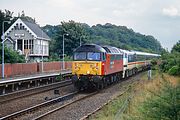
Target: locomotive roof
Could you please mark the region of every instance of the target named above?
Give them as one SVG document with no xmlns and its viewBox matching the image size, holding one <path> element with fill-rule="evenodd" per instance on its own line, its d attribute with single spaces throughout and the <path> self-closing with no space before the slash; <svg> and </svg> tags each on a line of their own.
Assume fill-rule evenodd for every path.
<svg viewBox="0 0 180 120">
<path fill-rule="evenodd" d="M 74 51 L 77 52 L 106 52 L 105 49 L 98 45 L 94 44 L 87 44 L 80 46 Z"/>
<path fill-rule="evenodd" d="M 111 54 L 123 54 L 118 48 L 109 46 L 101 46 L 94 44 L 87 44 L 80 46 L 73 52 L 105 52 Z"/>
<path fill-rule="evenodd" d="M 119 48 L 108 46 L 102 46 L 106 51 L 107 53 L 114 54 L 123 54 L 119 49 Z"/>
<path fill-rule="evenodd" d="M 139 55 L 154 56 L 160 56 L 159 54 L 145 53 L 147 52 L 134 51 L 130 50 L 132 51 L 120 49 L 115 47 L 107 46 L 102 46 L 94 44 L 86 44 L 81 46 L 80 45 L 77 49 L 76 48 L 74 52 L 105 52 L 111 54 L 121 54 L 125 53 L 129 55 L 136 55 L 134 54 Z"/>
</svg>

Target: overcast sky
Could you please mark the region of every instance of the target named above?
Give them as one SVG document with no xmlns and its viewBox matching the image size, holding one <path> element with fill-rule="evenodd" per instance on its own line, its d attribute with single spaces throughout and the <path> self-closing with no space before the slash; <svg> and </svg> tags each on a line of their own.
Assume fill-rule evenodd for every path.
<svg viewBox="0 0 180 120">
<path fill-rule="evenodd" d="M 160 42 L 164 48 L 168 48 L 170 50 L 175 43 L 180 39 L 180 0 L 0 0 L 0 9 L 2 10 L 7 9 L 14 12 L 14 15 L 17 16 L 20 11 L 25 10 L 25 15 L 35 18 L 38 23 L 42 26 L 48 24 L 55 25 L 60 24 L 61 21 L 66 21 L 73 20 L 77 22 L 86 23 L 90 25 L 110 23 L 123 26 L 127 26 L 128 28 L 132 28 L 135 32 L 139 32 L 148 35 L 152 35 Z"/>
</svg>

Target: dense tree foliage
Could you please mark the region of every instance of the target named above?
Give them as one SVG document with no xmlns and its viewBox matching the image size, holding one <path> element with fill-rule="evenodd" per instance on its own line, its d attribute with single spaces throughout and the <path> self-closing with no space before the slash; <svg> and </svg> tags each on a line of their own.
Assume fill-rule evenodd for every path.
<svg viewBox="0 0 180 120">
<path fill-rule="evenodd" d="M 82 44 L 86 42 L 85 40 L 87 37 L 86 33 L 83 28 L 81 24 L 73 21 L 68 21 L 70 22 L 61 22 L 61 25 L 56 26 L 52 26 L 48 25 L 44 27 L 43 28 L 52 39 L 50 45 L 50 54 L 54 57 L 51 57 L 55 59 L 56 56 L 62 56 L 63 40 L 63 35 L 64 35 L 65 53 L 67 55 L 72 55 L 72 51 L 79 46 L 80 46 L 80 39 Z"/>
<path fill-rule="evenodd" d="M 167 52 L 165 52 L 163 53 L 161 58 L 162 60 L 162 62 L 160 66 L 162 71 L 165 72 L 167 72 L 172 75 L 180 75 L 180 41 L 178 41 L 173 47 L 171 51 L 171 53 Z"/>
<path fill-rule="evenodd" d="M 172 53 L 177 52 L 179 52 L 180 54 L 180 39 L 173 47 L 171 51 Z"/>
<path fill-rule="evenodd" d="M 88 25 L 84 23 L 78 23 L 71 20 L 72 21 L 65 22 L 61 22 L 61 24 L 56 26 L 47 25 L 43 27 L 44 30 L 50 37 L 52 39 L 50 43 L 50 57 L 53 61 L 53 59 L 58 60 L 59 56 L 63 55 L 62 54 L 62 51 L 63 35 L 68 34 L 68 36 L 65 36 L 65 54 L 69 56 L 71 56 L 74 49 L 78 47 L 80 44 L 80 39 L 82 44 L 89 43 L 93 43 L 103 45 L 109 45 L 118 47 L 123 49 L 136 50 L 159 53 L 163 50 L 160 44 L 153 36 L 149 36 L 143 35 L 139 33 L 135 33 L 132 29 L 128 29 L 127 27 L 123 26 L 118 26 L 108 23 L 104 25 L 98 24 L 91 27 Z M 22 14 L 17 17 L 12 17 L 13 12 L 6 10 L 4 11 L 6 12 L 0 11 L 0 27 L 2 27 L 2 21 L 13 19 L 10 21 L 12 21 L 10 25 L 6 24 L 5 25 L 5 30 L 19 17 L 30 21 L 35 22 L 35 19 L 31 18 L 32 17 L 25 16 L 24 11 L 22 11 Z M 2 35 L 2 29 L 0 29 L 0 35 Z"/>
<path fill-rule="evenodd" d="M 136 33 L 131 29 L 126 28 L 128 27 L 122 26 L 118 26 L 108 23 L 104 25 L 98 24 L 91 27 L 88 25 L 84 23 L 77 23 L 73 21 L 68 21 L 70 22 L 61 22 L 61 24 L 56 26 L 47 25 L 43 27 L 43 28 L 52 39 L 50 49 L 50 53 L 62 54 L 62 35 L 66 33 L 70 35 L 65 37 L 65 49 L 66 54 L 71 55 L 72 55 L 72 51 L 79 46 L 80 39 L 81 37 L 82 43 L 93 43 L 103 45 L 109 45 L 118 47 L 123 49 L 136 50 L 150 52 L 159 53 L 163 50 L 159 42 L 152 36 L 148 35 L 148 36 L 140 34 L 141 33 Z"/>
<path fill-rule="evenodd" d="M 0 10 L 0 36 L 2 36 L 2 30 L 3 26 L 2 28 L 3 21 L 9 21 L 13 18 L 12 15 L 14 13 L 8 10 L 6 10 L 4 11 Z M 4 25 L 4 32 L 9 28 L 12 23 L 12 21 L 10 24 L 6 23 Z"/>
<path fill-rule="evenodd" d="M 90 30 L 90 34 L 92 41 L 98 44 L 106 44 L 114 46 L 125 49 L 131 49 L 143 51 L 153 52 L 157 52 L 157 53 L 161 51 L 162 49 L 160 43 L 152 36 L 146 36 L 139 33 L 135 33 L 132 29 L 129 29 L 125 26 L 119 26 L 113 25 L 109 23 L 108 23 L 104 25 L 98 24 L 96 26 L 92 26 Z"/>
</svg>

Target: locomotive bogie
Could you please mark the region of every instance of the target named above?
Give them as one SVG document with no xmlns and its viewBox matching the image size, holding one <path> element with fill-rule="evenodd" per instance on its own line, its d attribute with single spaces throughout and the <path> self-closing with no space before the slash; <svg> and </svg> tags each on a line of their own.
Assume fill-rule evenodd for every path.
<svg viewBox="0 0 180 120">
<path fill-rule="evenodd" d="M 76 88 L 80 89 L 78 90 L 92 89 L 96 88 L 100 85 L 103 84 L 103 78 L 102 80 L 103 77 L 102 76 L 94 75 L 82 75 L 78 77 L 79 76 L 75 75 L 72 77 L 72 80 Z"/>
</svg>

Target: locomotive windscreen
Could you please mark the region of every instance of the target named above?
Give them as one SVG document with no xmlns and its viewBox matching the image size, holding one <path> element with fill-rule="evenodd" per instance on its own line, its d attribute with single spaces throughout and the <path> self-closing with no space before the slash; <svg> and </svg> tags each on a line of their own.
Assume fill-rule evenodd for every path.
<svg viewBox="0 0 180 120">
<path fill-rule="evenodd" d="M 75 52 L 74 55 L 74 60 L 84 60 L 97 61 L 101 60 L 101 54 L 98 52 Z"/>
</svg>

